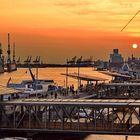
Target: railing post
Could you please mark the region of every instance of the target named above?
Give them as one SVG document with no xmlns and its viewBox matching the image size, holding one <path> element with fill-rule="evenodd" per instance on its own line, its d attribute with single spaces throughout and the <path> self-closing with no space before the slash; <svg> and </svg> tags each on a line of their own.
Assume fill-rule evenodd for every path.
<svg viewBox="0 0 140 140">
<path fill-rule="evenodd" d="M 112 131 L 114 131 L 114 106 L 112 109 Z"/>
<path fill-rule="evenodd" d="M 97 118 L 96 114 L 97 116 L 96 109 L 94 109 L 94 126 L 95 126 L 94 130 L 96 131 L 96 119 Z"/>
<path fill-rule="evenodd" d="M 14 111 L 13 116 L 13 127 L 16 128 L 16 115 L 15 117 L 16 106 L 14 104 L 13 108 L 14 106 L 13 111 Z"/>
<path fill-rule="evenodd" d="M 42 119 L 45 119 L 45 130 L 47 127 L 47 106 L 45 106 L 45 118 Z"/>
<path fill-rule="evenodd" d="M 125 136 L 125 140 L 128 140 L 128 136 Z"/>
<path fill-rule="evenodd" d="M 28 106 L 29 118 L 29 128 L 31 128 L 31 108 L 32 107 Z"/>
<path fill-rule="evenodd" d="M 78 107 L 78 130 L 80 130 L 80 117 L 79 113 L 80 111 L 80 107 Z"/>
<path fill-rule="evenodd" d="M 63 111 L 62 107 L 61 105 L 62 113 L 61 124 L 61 128 L 63 131 L 64 127 L 64 109 Z"/>
</svg>

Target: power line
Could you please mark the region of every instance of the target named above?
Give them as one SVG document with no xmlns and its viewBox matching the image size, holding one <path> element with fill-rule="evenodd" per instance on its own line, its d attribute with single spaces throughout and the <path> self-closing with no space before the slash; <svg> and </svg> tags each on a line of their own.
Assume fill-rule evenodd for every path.
<svg viewBox="0 0 140 140">
<path fill-rule="evenodd" d="M 135 17 L 140 11 L 139 9 L 137 12 L 128 22 L 122 29 L 121 32 L 125 29 L 128 25 Z"/>
</svg>

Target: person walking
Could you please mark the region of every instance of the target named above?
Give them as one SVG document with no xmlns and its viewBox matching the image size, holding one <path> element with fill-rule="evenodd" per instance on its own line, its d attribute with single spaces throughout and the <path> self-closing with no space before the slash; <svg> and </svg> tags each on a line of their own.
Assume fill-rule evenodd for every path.
<svg viewBox="0 0 140 140">
<path fill-rule="evenodd" d="M 53 92 L 51 92 L 51 98 L 53 98 Z"/>
<path fill-rule="evenodd" d="M 57 93 L 55 93 L 54 97 L 55 95 L 55 99 L 57 99 Z"/>
</svg>

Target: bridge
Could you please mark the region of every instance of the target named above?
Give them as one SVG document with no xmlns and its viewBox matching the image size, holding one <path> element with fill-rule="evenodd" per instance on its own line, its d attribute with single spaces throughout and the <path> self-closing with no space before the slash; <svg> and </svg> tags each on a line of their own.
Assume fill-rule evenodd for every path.
<svg viewBox="0 0 140 140">
<path fill-rule="evenodd" d="M 102 134 L 135 135 L 140 135 L 140 100 L 133 100 L 135 99 L 127 100 L 111 100 L 90 99 L 86 100 L 78 99 L 22 99 L 18 100 L 14 100 L 5 102 L 0 102 L 0 131 L 5 131 L 36 132 L 42 132 L 51 133 L 49 132 L 58 133 L 68 133 L 89 134 Z"/>
</svg>

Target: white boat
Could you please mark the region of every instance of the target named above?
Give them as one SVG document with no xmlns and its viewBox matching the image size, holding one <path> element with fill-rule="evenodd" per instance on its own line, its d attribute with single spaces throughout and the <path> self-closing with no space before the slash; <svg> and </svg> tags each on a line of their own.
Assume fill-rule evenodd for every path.
<svg viewBox="0 0 140 140">
<path fill-rule="evenodd" d="M 30 73 L 32 78 L 32 80 L 24 80 L 20 83 L 19 84 L 15 83 L 10 83 L 10 81 L 9 83 L 10 79 L 8 80 L 7 87 L 13 88 L 19 90 L 23 91 L 22 92 L 20 95 L 20 97 L 28 97 L 32 95 L 40 96 L 41 94 L 41 96 L 44 95 L 45 97 L 46 93 L 54 92 L 58 90 L 56 89 L 58 89 L 56 84 L 55 84 L 53 80 L 47 80 L 35 79 L 35 78 L 32 73 L 31 69 L 29 68 Z"/>
</svg>

